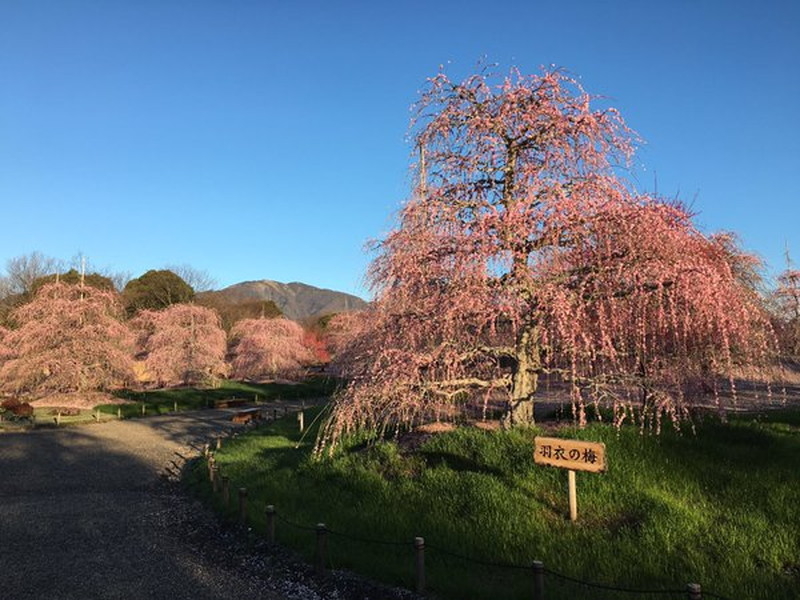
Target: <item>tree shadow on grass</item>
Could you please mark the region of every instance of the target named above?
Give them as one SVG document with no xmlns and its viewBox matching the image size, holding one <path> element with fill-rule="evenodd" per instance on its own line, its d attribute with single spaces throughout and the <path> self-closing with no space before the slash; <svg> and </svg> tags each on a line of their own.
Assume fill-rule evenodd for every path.
<svg viewBox="0 0 800 600">
<path fill-rule="evenodd" d="M 445 466 L 454 471 L 465 472 L 465 471 L 496 476 L 505 479 L 505 472 L 497 467 L 492 467 L 472 459 L 443 451 L 421 450 L 419 453 L 424 459 L 428 468 L 433 468 L 439 466 Z"/>
</svg>

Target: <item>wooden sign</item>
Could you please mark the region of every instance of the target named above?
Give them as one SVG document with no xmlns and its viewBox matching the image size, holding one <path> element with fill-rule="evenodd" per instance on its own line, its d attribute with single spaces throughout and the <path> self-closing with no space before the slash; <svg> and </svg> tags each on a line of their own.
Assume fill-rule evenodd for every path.
<svg viewBox="0 0 800 600">
<path fill-rule="evenodd" d="M 563 468 L 568 470 L 568 492 L 570 515 L 570 520 L 576 522 L 578 514 L 577 509 L 576 471 L 602 472 L 606 470 L 605 444 L 601 443 L 536 436 L 535 440 L 534 459 L 535 463 Z"/>
<path fill-rule="evenodd" d="M 575 471 L 604 472 L 606 468 L 605 444 L 601 443 L 536 436 L 535 441 L 534 459 L 535 463 L 557 467 Z"/>
</svg>

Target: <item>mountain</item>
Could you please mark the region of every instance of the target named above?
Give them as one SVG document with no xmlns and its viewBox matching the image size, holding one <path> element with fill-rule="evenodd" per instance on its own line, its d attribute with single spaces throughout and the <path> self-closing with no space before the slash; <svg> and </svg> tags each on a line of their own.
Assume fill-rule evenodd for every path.
<svg viewBox="0 0 800 600">
<path fill-rule="evenodd" d="M 216 292 L 232 302 L 239 302 L 257 300 L 270 300 L 274 302 L 287 318 L 294 319 L 302 319 L 308 317 L 315 317 L 332 313 L 363 309 L 368 305 L 364 300 L 356 296 L 341 292 L 319 288 L 299 282 L 284 283 L 268 280 L 244 282 L 232 285 Z"/>
</svg>

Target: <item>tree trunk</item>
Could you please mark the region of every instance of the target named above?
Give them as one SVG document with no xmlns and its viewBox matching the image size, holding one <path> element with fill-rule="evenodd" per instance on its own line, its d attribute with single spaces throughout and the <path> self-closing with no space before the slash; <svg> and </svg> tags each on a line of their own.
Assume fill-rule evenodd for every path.
<svg viewBox="0 0 800 600">
<path fill-rule="evenodd" d="M 538 375 L 541 365 L 538 347 L 535 343 L 535 327 L 531 325 L 523 330 L 516 344 L 516 369 L 513 376 L 511 395 L 508 410 L 502 420 L 504 427 L 534 424 L 534 397 L 538 384 Z"/>
</svg>

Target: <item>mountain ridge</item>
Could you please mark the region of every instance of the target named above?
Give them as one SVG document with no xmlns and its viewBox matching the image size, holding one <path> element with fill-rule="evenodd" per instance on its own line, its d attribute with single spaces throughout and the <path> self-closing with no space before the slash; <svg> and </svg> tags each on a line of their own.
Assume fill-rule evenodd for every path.
<svg viewBox="0 0 800 600">
<path fill-rule="evenodd" d="M 296 281 L 285 283 L 267 279 L 238 282 L 213 293 L 222 295 L 230 301 L 267 300 L 273 301 L 286 317 L 294 320 L 317 317 L 333 313 L 364 309 L 368 303 L 356 295 L 320 287 Z"/>
</svg>

